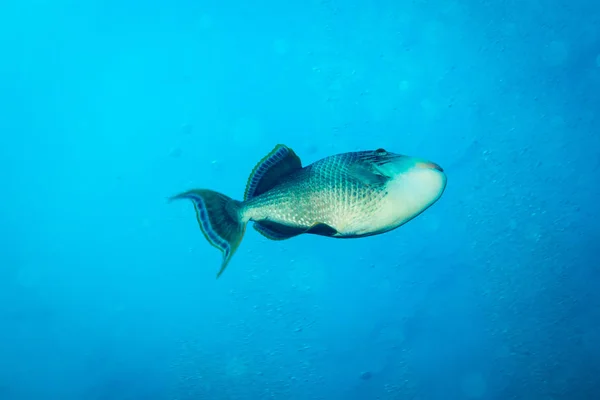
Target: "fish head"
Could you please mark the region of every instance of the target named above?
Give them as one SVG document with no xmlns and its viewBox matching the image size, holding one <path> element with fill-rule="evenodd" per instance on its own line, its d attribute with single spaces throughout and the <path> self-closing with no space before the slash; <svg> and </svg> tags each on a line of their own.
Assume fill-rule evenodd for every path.
<svg viewBox="0 0 600 400">
<path fill-rule="evenodd" d="M 388 214 L 393 220 L 392 225 L 404 223 L 420 214 L 438 200 L 446 188 L 447 178 L 442 167 L 431 161 L 421 158 L 388 152 L 383 149 L 374 150 L 373 167 L 381 174 L 388 178 L 386 184 Z"/>
</svg>

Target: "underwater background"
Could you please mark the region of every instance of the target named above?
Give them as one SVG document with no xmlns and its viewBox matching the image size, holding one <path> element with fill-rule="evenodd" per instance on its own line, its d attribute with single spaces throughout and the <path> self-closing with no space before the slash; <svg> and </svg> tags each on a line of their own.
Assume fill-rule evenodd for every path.
<svg viewBox="0 0 600 400">
<path fill-rule="evenodd" d="M 273 1 L 1 0 L 0 19 L 0 400 L 324 399 L 329 400 L 600 399 L 600 5 L 593 0 L 469 1 L 311 0 L 291 2 Z M 364 239 L 340 240 L 308 235 L 281 242 L 268 241 L 250 228 L 224 275 L 215 280 L 222 256 L 201 236 L 191 203 L 167 203 L 167 197 L 193 187 L 214 189 L 240 199 L 253 166 L 279 142 L 292 147 L 306 165 L 334 153 L 379 148 L 429 159 L 443 165 L 449 181 L 443 197 L 424 214 L 393 232 Z"/>
</svg>

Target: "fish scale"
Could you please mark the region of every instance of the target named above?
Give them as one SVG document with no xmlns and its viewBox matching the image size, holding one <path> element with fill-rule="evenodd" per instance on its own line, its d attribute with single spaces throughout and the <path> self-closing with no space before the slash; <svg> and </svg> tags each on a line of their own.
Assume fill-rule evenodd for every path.
<svg viewBox="0 0 600 400">
<path fill-rule="evenodd" d="M 297 172 L 289 177 L 279 185 L 268 192 L 248 202 L 243 209 L 242 214 L 244 219 L 255 220 L 267 219 L 301 228 L 308 228 L 317 223 L 324 223 L 334 228 L 339 232 L 343 232 L 354 224 L 358 225 L 369 219 L 377 209 L 378 202 L 385 196 L 385 184 L 367 185 L 354 178 L 347 167 L 361 158 L 355 154 L 346 153 L 321 160 Z"/>
</svg>

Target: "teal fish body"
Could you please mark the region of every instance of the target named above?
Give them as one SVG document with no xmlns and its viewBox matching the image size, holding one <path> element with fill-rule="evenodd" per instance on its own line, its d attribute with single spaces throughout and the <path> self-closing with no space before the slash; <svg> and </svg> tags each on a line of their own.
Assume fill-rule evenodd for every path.
<svg viewBox="0 0 600 400">
<path fill-rule="evenodd" d="M 293 150 L 283 145 L 277 145 L 253 170 L 246 187 L 243 201 L 234 200 L 220 193 L 205 189 L 195 189 L 176 195 L 171 199 L 190 199 L 194 205 L 200 227 L 207 240 L 223 253 L 223 261 L 217 277 L 221 275 L 241 242 L 248 222 L 253 222 L 256 230 L 267 238 L 274 240 L 285 240 L 304 233 L 340 238 L 356 238 L 375 235 L 393 230 L 419 215 L 438 200 L 446 187 L 446 176 L 442 168 L 433 162 L 413 157 L 388 152 L 383 149 L 345 153 L 330 156 L 303 167 L 299 158 Z"/>
</svg>

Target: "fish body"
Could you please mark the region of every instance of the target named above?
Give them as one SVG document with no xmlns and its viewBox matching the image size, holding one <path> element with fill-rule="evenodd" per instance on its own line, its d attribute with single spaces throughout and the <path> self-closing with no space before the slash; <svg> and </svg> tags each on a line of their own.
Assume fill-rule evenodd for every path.
<svg viewBox="0 0 600 400">
<path fill-rule="evenodd" d="M 433 162 L 409 156 L 392 153 L 382 149 L 344 153 L 330 156 L 303 167 L 299 158 L 291 148 L 278 144 L 253 170 L 246 187 L 243 201 L 234 200 L 220 193 L 205 189 L 194 189 L 172 197 L 172 199 L 190 199 L 194 205 L 200 227 L 208 241 L 223 252 L 223 261 L 217 277 L 222 274 L 241 241 L 248 223 L 253 222 L 256 230 L 267 238 L 274 240 L 285 240 L 305 233 L 340 238 L 359 238 L 388 232 L 404 224 L 419 215 L 437 201 L 445 190 L 447 178 L 441 167 Z"/>
</svg>

